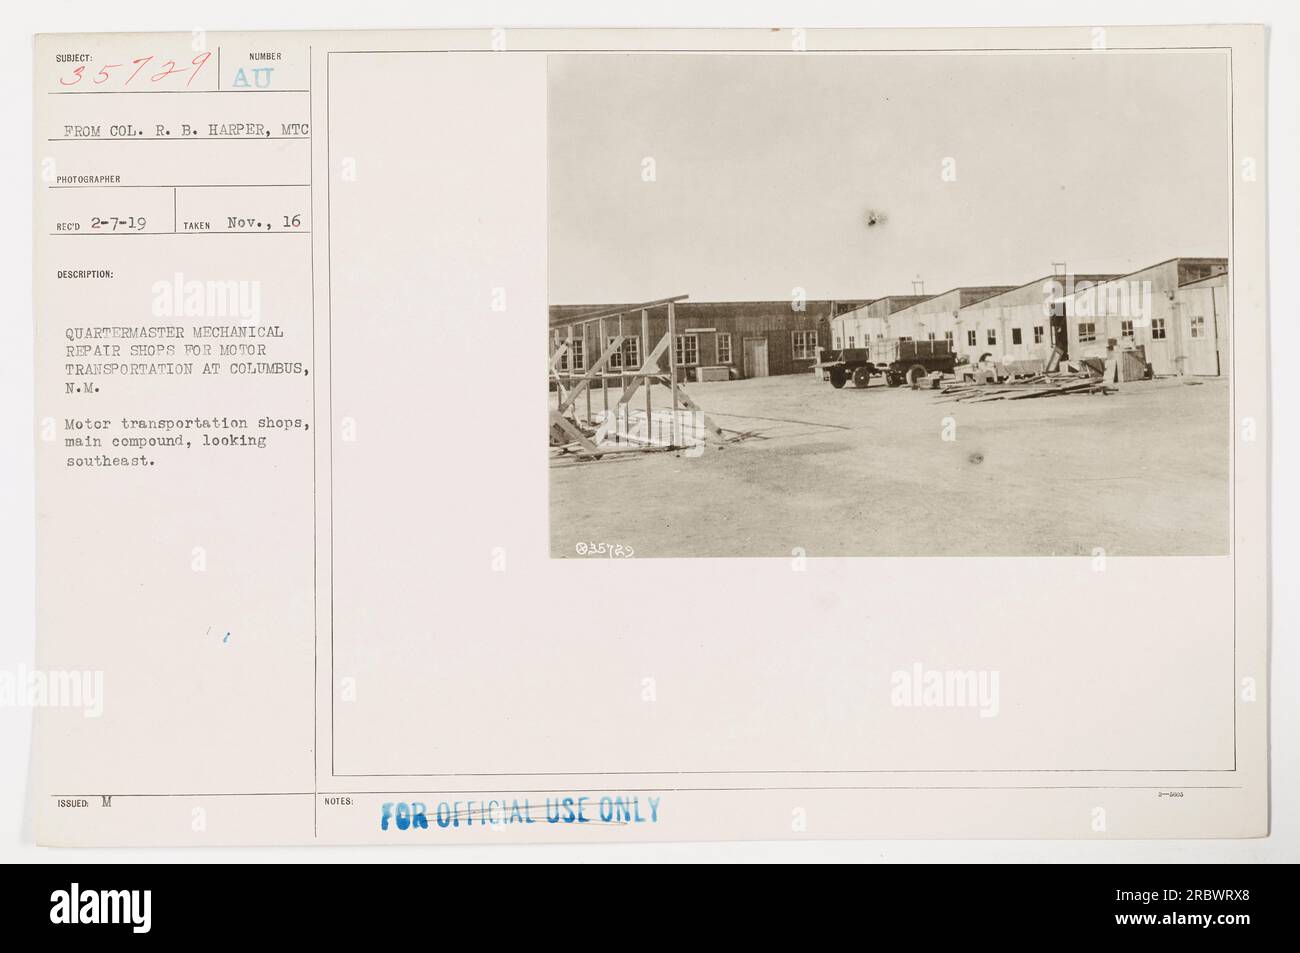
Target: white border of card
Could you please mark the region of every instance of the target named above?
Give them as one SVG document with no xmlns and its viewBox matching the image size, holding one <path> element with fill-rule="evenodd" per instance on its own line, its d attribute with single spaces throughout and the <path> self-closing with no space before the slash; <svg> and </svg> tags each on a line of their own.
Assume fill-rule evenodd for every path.
<svg viewBox="0 0 1300 953">
<path fill-rule="evenodd" d="M 35 46 L 35 312 L 38 440 L 38 669 L 9 687 L 36 695 L 37 839 L 44 845 L 426 844 L 905 838 L 1141 838 L 1266 836 L 1268 829 L 1268 475 L 1265 30 L 1251 26 L 916 30 L 505 30 L 43 35 Z M 730 75 L 798 62 L 934 69 L 912 97 L 979 96 L 970 64 L 1029 57 L 1053 75 L 1105 62 L 1180 64 L 1221 92 L 1216 167 L 1204 201 L 1223 196 L 1222 354 L 1221 395 L 1225 552 L 1140 555 L 1081 548 L 1057 555 L 848 554 L 749 533 L 727 551 L 617 553 L 621 539 L 581 539 L 586 558 L 554 558 L 559 481 L 583 480 L 583 507 L 652 506 L 635 468 L 666 489 L 698 460 L 681 421 L 702 419 L 700 453 L 733 454 L 709 481 L 744 480 L 746 444 L 712 448 L 737 430 L 728 400 L 751 381 L 709 382 L 677 334 L 717 329 L 681 325 L 674 274 L 586 300 L 556 299 L 556 274 L 618 270 L 616 240 L 556 241 L 556 214 L 580 221 L 584 198 L 555 184 L 567 151 L 551 139 L 552 69 L 577 59 L 619 70 L 637 57 L 729 57 Z M 662 349 L 628 352 L 610 327 L 575 382 L 572 340 L 554 336 L 551 307 L 591 304 L 590 320 L 642 321 L 643 302 L 663 311 Z M 724 266 L 728 251 L 693 234 L 691 215 L 726 216 L 697 198 L 663 210 L 684 174 L 667 153 L 658 161 L 655 198 L 627 198 L 628 223 L 661 217 L 690 257 Z M 979 406 L 1000 415 L 1132 400 L 1118 362 L 1075 368 L 1099 393 Z M 658 132 L 628 119 L 625 141 L 599 146 L 641 188 Z M 960 128 L 932 131 L 937 161 L 988 136 L 1042 143 L 1020 128 L 978 129 L 980 106 Z M 642 436 L 600 446 L 619 418 L 567 414 L 608 388 Z M 1157 95 L 1061 103 L 1063 114 L 1174 108 L 1165 79 Z M 700 166 L 741 159 L 742 115 L 720 115 Z M 1117 245 L 1138 269 L 1191 251 L 1148 249 L 1130 228 Z M 1064 115 L 1060 149 L 1141 152 L 1142 142 L 1075 140 Z M 766 500 L 813 492 L 793 456 Z M 799 162 L 870 161 L 812 142 Z M 592 210 L 620 207 L 608 179 L 593 177 Z M 711 91 L 682 80 L 681 110 L 697 109 Z M 812 78 L 826 112 L 838 109 L 834 82 Z M 889 212 L 904 186 L 883 184 L 875 206 Z M 1061 493 L 1106 493 L 1061 473 Z M 821 399 L 836 392 L 810 372 L 798 379 Z M 989 167 L 967 189 L 1007 187 Z M 865 271 L 858 299 L 909 292 L 872 287 Z M 588 107 L 609 116 L 615 80 Z M 881 391 L 916 408 L 933 395 Z M 653 384 L 673 410 L 640 403 Z M 811 290 L 808 299 L 842 299 L 853 289 Z M 551 388 L 541 409 L 542 344 Z M 909 228 L 899 212 L 880 228 Z"/>
</svg>

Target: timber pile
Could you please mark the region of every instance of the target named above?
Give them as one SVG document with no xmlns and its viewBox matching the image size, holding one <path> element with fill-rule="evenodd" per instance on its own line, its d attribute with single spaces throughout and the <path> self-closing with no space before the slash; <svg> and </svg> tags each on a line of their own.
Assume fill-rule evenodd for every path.
<svg viewBox="0 0 1300 953">
<path fill-rule="evenodd" d="M 1110 394 L 1113 389 L 1108 387 L 1099 376 L 1087 373 L 1043 373 L 1032 377 L 999 383 L 982 383 L 962 382 L 950 384 L 942 388 L 937 398 L 938 402 L 968 401 L 979 402 L 998 400 L 1015 400 L 1068 395 L 1095 394 Z"/>
</svg>

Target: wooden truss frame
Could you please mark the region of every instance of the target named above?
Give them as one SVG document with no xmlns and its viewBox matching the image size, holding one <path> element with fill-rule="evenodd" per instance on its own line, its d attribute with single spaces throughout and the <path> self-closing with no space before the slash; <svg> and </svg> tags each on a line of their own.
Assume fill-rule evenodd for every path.
<svg viewBox="0 0 1300 953">
<path fill-rule="evenodd" d="M 675 304 L 689 296 L 681 295 L 577 316 L 569 323 L 567 337 L 554 346 L 549 359 L 549 374 L 556 386 L 556 405 L 549 410 L 549 423 L 570 439 L 579 455 L 598 456 L 616 452 L 681 449 L 678 412 L 683 409 L 694 414 L 707 438 L 721 444 L 725 439 L 722 431 L 686 391 L 677 366 L 675 340 L 676 333 Z M 625 316 L 640 314 L 640 340 L 649 345 L 649 312 L 662 308 L 667 310 L 667 331 L 644 357 L 641 368 L 630 371 L 622 359 L 616 372 L 609 371 L 609 361 L 621 353 L 626 339 Z M 561 369 L 561 363 L 573 353 L 574 327 L 597 323 L 599 340 L 608 344 L 593 363 L 581 373 Z M 603 444 L 619 421 L 627 419 L 629 407 L 644 385 L 647 438 L 633 438 L 634 446 Z M 657 382 L 669 388 L 672 395 L 672 412 L 668 444 L 648 438 L 653 414 L 651 385 Z M 581 427 L 576 409 L 580 399 L 585 397 L 585 422 L 589 427 L 593 420 L 592 393 L 598 380 L 604 415 L 594 434 L 589 436 Z M 611 413 L 610 381 L 617 380 L 621 389 Z M 607 322 L 617 326 L 617 333 L 607 338 Z M 667 355 L 667 369 L 661 367 Z"/>
</svg>

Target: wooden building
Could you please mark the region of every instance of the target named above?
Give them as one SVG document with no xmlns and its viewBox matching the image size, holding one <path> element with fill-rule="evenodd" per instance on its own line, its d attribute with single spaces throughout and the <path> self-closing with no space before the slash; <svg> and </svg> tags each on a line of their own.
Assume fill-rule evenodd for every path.
<svg viewBox="0 0 1300 953">
<path fill-rule="evenodd" d="M 867 347 L 881 339 L 950 340 L 961 360 L 1046 361 L 1055 346 L 1066 360 L 1109 356 L 1115 350 L 1139 349 L 1156 374 L 1216 375 L 1227 371 L 1229 293 L 1226 258 L 1174 258 L 1127 275 L 1094 274 L 1050 275 L 1019 286 L 963 286 L 935 295 L 894 295 L 877 299 L 719 302 L 678 301 L 675 305 L 675 361 L 685 381 L 725 380 L 809 372 L 822 350 Z M 551 351 L 564 341 L 570 344 L 558 370 L 581 374 L 618 334 L 625 338 L 623 351 L 611 360 L 605 374 L 617 377 L 622 368 L 640 367 L 646 353 L 639 311 L 612 318 L 607 315 L 628 305 L 552 305 L 549 318 Z M 661 307 L 648 313 L 648 338 L 653 345 L 667 332 L 667 313 Z"/>
<path fill-rule="evenodd" d="M 819 349 L 825 347 L 831 319 L 842 311 L 864 303 L 860 301 L 807 300 L 800 311 L 792 300 L 735 302 L 698 302 L 686 300 L 675 303 L 676 362 L 687 381 L 736 379 L 808 372 L 818 358 Z M 551 305 L 549 319 L 552 351 L 562 342 L 570 342 L 574 372 L 580 372 L 620 334 L 625 337 L 623 353 L 614 356 L 607 370 L 615 375 L 624 367 L 639 367 L 646 353 L 639 312 L 630 313 L 619 319 L 583 317 L 618 309 L 621 305 Z M 662 308 L 648 314 L 650 342 L 657 342 L 667 331 L 667 318 Z M 568 360 L 561 359 L 560 371 L 569 371 Z"/>
<path fill-rule="evenodd" d="M 1227 318 L 1229 306 L 1227 273 L 1223 272 L 1199 279 L 1191 278 L 1179 286 L 1177 294 L 1180 321 L 1186 322 L 1187 326 L 1185 373 L 1193 375 L 1221 376 L 1227 374 L 1230 363 L 1230 336 Z"/>
<path fill-rule="evenodd" d="M 889 331 L 884 335 L 914 340 L 946 340 L 953 344 L 956 351 L 958 335 L 957 316 L 961 309 L 1011 289 L 1015 286 L 965 286 L 955 288 L 928 298 L 896 313 L 891 318 Z"/>
<path fill-rule="evenodd" d="M 1001 292 L 1009 290 L 1011 286 L 971 286 L 951 289 L 938 295 L 891 296 L 877 300 L 837 318 L 838 333 L 832 335 L 843 341 L 842 347 L 870 347 L 873 341 L 893 339 L 918 340 L 948 340 L 956 343 L 956 314 L 961 308 Z"/>
<path fill-rule="evenodd" d="M 928 299 L 926 295 L 895 295 L 867 301 L 855 308 L 845 309 L 831 321 L 831 339 L 830 348 L 835 349 L 868 347 L 871 341 L 879 338 L 895 336 L 891 333 L 891 318 L 893 314 Z"/>
<path fill-rule="evenodd" d="M 1140 348 L 1155 374 L 1215 376 L 1225 372 L 1229 332 L 1228 261 L 1223 258 L 1174 258 L 1084 289 L 1077 289 L 1065 298 L 1070 317 L 1067 323 L 1069 358 L 1107 358 L 1114 351 Z"/>
<path fill-rule="evenodd" d="M 985 358 L 1047 361 L 1054 346 L 1060 347 L 1068 358 L 1067 295 L 1072 290 L 1082 290 L 1118 276 L 1107 275 L 1051 275 L 983 298 L 960 308 L 955 317 L 952 328 L 956 351 L 972 363 Z"/>
</svg>

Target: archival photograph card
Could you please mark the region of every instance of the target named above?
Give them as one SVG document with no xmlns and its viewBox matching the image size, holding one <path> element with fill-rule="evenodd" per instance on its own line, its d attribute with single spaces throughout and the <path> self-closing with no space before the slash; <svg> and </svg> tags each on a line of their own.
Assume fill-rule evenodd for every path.
<svg viewBox="0 0 1300 953">
<path fill-rule="evenodd" d="M 8 687 L 36 707 L 34 812 L 41 845 L 430 844 L 828 839 L 1257 837 L 1268 834 L 1267 402 L 1265 31 L 1255 26 L 939 30 L 486 30 L 43 35 L 35 44 L 35 270 L 38 665 Z"/>
</svg>

